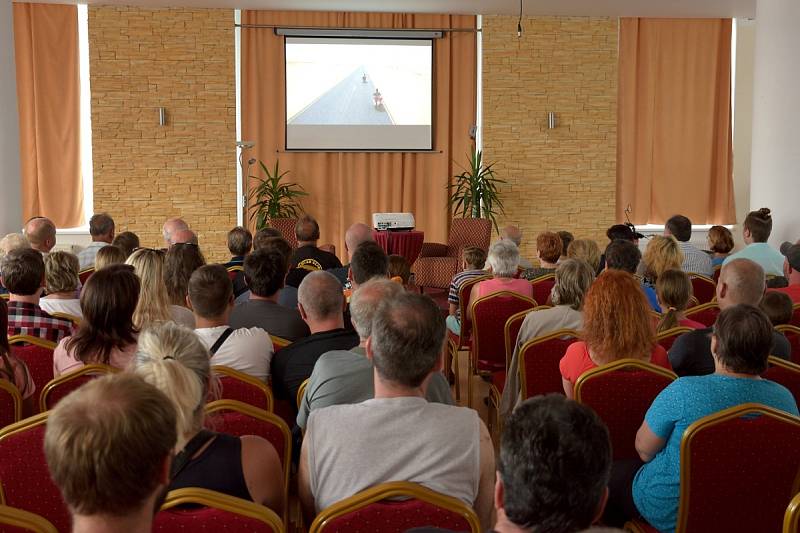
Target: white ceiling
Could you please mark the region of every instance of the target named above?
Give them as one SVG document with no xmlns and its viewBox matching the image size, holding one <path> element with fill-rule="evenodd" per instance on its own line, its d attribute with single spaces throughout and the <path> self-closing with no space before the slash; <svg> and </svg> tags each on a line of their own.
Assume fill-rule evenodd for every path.
<svg viewBox="0 0 800 533">
<path fill-rule="evenodd" d="M 361 11 L 398 12 L 517 15 L 519 10 L 519 0 L 57 0 L 53 3 L 80 3 L 114 5 L 133 5 L 153 7 L 207 7 L 288 10 Z M 529 15 L 594 16 L 630 16 L 692 18 L 721 17 L 754 18 L 756 0 L 524 0 L 524 13 Z"/>
</svg>

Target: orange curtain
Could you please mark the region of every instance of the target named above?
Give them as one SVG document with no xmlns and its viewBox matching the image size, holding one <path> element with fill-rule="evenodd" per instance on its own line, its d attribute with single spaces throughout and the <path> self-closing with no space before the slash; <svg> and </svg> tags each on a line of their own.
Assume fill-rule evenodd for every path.
<svg viewBox="0 0 800 533">
<path fill-rule="evenodd" d="M 731 84 L 731 19 L 653 19 L 625 18 L 620 20 L 617 187 L 617 218 L 624 221 L 624 210 L 629 204 L 632 208 L 631 220 L 635 223 L 663 223 L 671 216 L 678 213 L 688 216 L 695 224 L 726 224 L 735 222 L 732 173 Z"/>
<path fill-rule="evenodd" d="M 60 229 L 83 225 L 83 195 L 80 164 L 80 95 L 77 6 L 31 3 L 14 3 L 14 30 L 21 159 L 22 211 L 25 220 L 33 216 L 48 216 Z"/>
<path fill-rule="evenodd" d="M 434 153 L 388 152 L 358 153 L 354 152 L 284 153 L 285 97 L 284 40 L 269 28 L 242 28 L 242 135 L 244 140 L 255 141 L 254 156 L 271 166 L 278 157 L 281 168 L 291 170 L 287 178 L 302 185 L 309 194 L 303 201 L 304 210 L 319 220 L 322 241 L 337 244 L 337 253 L 344 261 L 344 232 L 353 222 L 371 223 L 372 212 L 411 212 L 415 214 L 417 228 L 425 232 L 425 241 L 445 242 L 449 225 L 448 184 L 458 165 L 467 165 L 467 154 L 472 146 L 468 131 L 476 119 L 476 40 L 474 32 L 449 32 L 434 42 Z M 371 13 L 249 11 L 243 11 L 242 23 L 311 27 L 411 29 L 432 28 L 475 28 L 475 16 Z"/>
</svg>

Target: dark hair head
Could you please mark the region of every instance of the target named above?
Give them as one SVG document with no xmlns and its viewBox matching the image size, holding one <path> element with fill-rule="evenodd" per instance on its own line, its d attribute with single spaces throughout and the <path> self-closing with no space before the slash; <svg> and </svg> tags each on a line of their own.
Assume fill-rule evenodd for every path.
<svg viewBox="0 0 800 533">
<path fill-rule="evenodd" d="M 710 228 L 707 235 L 709 246 L 711 251 L 717 253 L 728 253 L 732 251 L 734 247 L 734 242 L 733 237 L 729 229 L 723 226 L 715 225 Z"/>
<path fill-rule="evenodd" d="M 164 280 L 170 301 L 174 305 L 185 306 L 189 280 L 193 272 L 198 268 L 206 264 L 205 259 L 198 246 L 190 243 L 179 243 L 171 245 L 166 254 L 164 262 Z"/>
<path fill-rule="evenodd" d="M 235 256 L 243 256 L 250 252 L 253 241 L 252 233 L 247 229 L 238 225 L 227 233 L 227 246 L 231 254 Z"/>
<path fill-rule="evenodd" d="M 400 255 L 393 254 L 388 256 L 388 274 L 390 278 L 400 277 L 404 285 L 407 284 L 411 276 L 411 268 L 406 258 Z"/>
<path fill-rule="evenodd" d="M 299 218 L 295 226 L 295 235 L 298 241 L 303 242 L 317 241 L 320 237 L 319 225 L 313 217 L 309 215 L 305 215 Z"/>
<path fill-rule="evenodd" d="M 368 241 L 360 244 L 352 254 L 350 266 L 353 281 L 359 285 L 364 283 L 370 279 L 377 277 L 388 277 L 388 257 L 384 250 L 375 241 Z"/>
<path fill-rule="evenodd" d="M 759 306 L 762 311 L 766 314 L 773 326 L 785 325 L 791 322 L 793 314 L 793 303 L 789 295 L 783 292 L 775 291 L 767 291 L 764 296 Z"/>
<path fill-rule="evenodd" d="M 556 232 L 560 238 L 562 242 L 562 256 L 569 247 L 569 246 L 574 240 L 574 235 L 568 231 L 563 230 Z"/>
<path fill-rule="evenodd" d="M 222 316 L 233 297 L 233 290 L 229 275 L 224 266 L 215 264 L 202 266 L 193 272 L 190 278 L 188 288 L 188 294 L 193 310 L 198 316 L 209 319 Z"/>
<path fill-rule="evenodd" d="M 248 286 L 253 294 L 263 297 L 268 297 L 273 295 L 284 286 L 284 282 L 288 267 L 288 260 L 281 252 L 275 249 L 263 248 L 258 248 L 246 257 L 243 265 L 244 275 Z"/>
<path fill-rule="evenodd" d="M 665 229 L 679 241 L 682 242 L 686 242 L 690 240 L 692 232 L 692 223 L 688 217 L 681 215 L 673 215 L 665 224 Z"/>
<path fill-rule="evenodd" d="M 286 258 L 287 266 L 290 262 L 290 259 L 293 253 L 293 249 L 286 239 L 282 237 L 269 237 L 271 238 L 264 239 L 257 248 L 261 250 L 276 251 L 282 254 Z"/>
<path fill-rule="evenodd" d="M 281 232 L 278 229 L 270 227 L 264 227 L 256 232 L 254 237 L 252 246 L 254 250 L 262 248 L 265 242 L 273 238 L 282 238 L 283 236 Z"/>
<path fill-rule="evenodd" d="M 374 366 L 382 379 L 407 387 L 418 387 L 435 367 L 439 359 L 445 336 L 445 321 L 437 305 L 427 296 L 410 293 L 403 293 L 392 299 L 383 301 L 373 315 L 370 339 Z"/>
<path fill-rule="evenodd" d="M 112 243 L 112 244 L 121 248 L 125 253 L 128 258 L 136 249 L 140 247 L 140 239 L 134 232 L 126 231 L 116 235 Z"/>
<path fill-rule="evenodd" d="M 484 268 L 487 257 L 486 251 L 476 246 L 468 246 L 463 249 L 463 259 L 467 265 L 479 270 Z"/>
<path fill-rule="evenodd" d="M 92 363 L 109 364 L 111 350 L 122 349 L 136 342 L 133 316 L 138 300 L 140 288 L 140 282 L 131 265 L 114 264 L 97 271 L 88 279 L 82 290 L 80 300 L 83 319 L 76 333 L 67 340 L 65 347 L 76 358 L 87 364 Z"/>
<path fill-rule="evenodd" d="M 619 240 L 626 240 L 632 242 L 636 240 L 636 236 L 631 228 L 625 224 L 615 224 L 608 228 L 606 235 L 610 241 Z"/>
<path fill-rule="evenodd" d="M 504 426 L 500 448 L 498 469 L 504 488 L 503 504 L 505 513 L 510 521 L 520 527 L 545 532 L 573 532 L 588 528 L 597 514 L 610 475 L 611 461 L 611 445 L 607 428 L 592 409 L 556 394 L 531 398 L 520 404 L 512 413 Z"/>
<path fill-rule="evenodd" d="M 622 270 L 634 274 L 641 260 L 642 254 L 638 247 L 632 241 L 619 239 L 615 239 L 609 243 L 605 251 L 605 260 L 608 268 L 618 270 Z"/>
<path fill-rule="evenodd" d="M 3 283 L 10 293 L 18 295 L 27 296 L 35 294 L 43 285 L 45 270 L 42 254 L 37 250 L 30 248 L 18 248 L 10 251 L 4 256 L 1 267 Z"/>
<path fill-rule="evenodd" d="M 773 327 L 766 315 L 756 307 L 746 304 L 737 304 L 721 311 L 714 326 L 714 336 L 716 340 L 716 357 L 728 370 L 739 373 L 759 375 L 767 369 L 767 359 L 773 347 Z"/>
<path fill-rule="evenodd" d="M 91 236 L 102 236 L 110 234 L 114 230 L 115 226 L 114 220 L 106 213 L 101 213 L 91 216 L 89 223 L 89 231 Z"/>
<path fill-rule="evenodd" d="M 758 210 L 749 212 L 744 221 L 743 225 L 745 229 L 749 231 L 754 242 L 767 242 L 772 230 L 772 222 L 771 213 L 769 208 L 762 208 Z"/>
</svg>

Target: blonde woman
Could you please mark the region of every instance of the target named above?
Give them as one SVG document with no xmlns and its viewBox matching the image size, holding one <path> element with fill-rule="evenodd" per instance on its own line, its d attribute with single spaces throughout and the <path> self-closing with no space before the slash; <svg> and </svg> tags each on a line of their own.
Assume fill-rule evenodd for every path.
<svg viewBox="0 0 800 533">
<path fill-rule="evenodd" d="M 676 239 L 671 236 L 666 236 L 654 235 L 650 240 L 644 253 L 642 260 L 644 267 L 644 274 L 645 282 L 654 286 L 659 276 L 668 270 L 682 270 L 684 255 L 680 248 Z"/>
<path fill-rule="evenodd" d="M 64 313 L 78 317 L 83 316 L 77 293 L 79 282 L 78 272 L 79 268 L 79 261 L 76 255 L 62 251 L 54 251 L 44 256 L 45 270 L 45 276 L 47 295 L 40 299 L 40 307 L 48 313 Z"/>
<path fill-rule="evenodd" d="M 137 250 L 126 259 L 126 264 L 133 266 L 135 271 L 141 282 L 141 287 L 138 304 L 133 316 L 134 323 L 140 330 L 155 324 L 172 320 L 193 329 L 195 325 L 193 316 L 187 309 L 176 306 L 170 305 L 166 287 L 163 280 L 164 252 L 160 250 L 142 248 Z"/>
<path fill-rule="evenodd" d="M 127 256 L 122 248 L 112 245 L 108 245 L 99 249 L 96 254 L 94 267 L 96 271 L 113 264 L 124 264 L 126 260 Z"/>
<path fill-rule="evenodd" d="M 579 259 L 585 261 L 592 269 L 596 273 L 598 272 L 601 258 L 601 253 L 597 244 L 594 240 L 586 239 L 578 239 L 572 241 L 569 245 L 567 251 L 567 258 Z"/>
</svg>

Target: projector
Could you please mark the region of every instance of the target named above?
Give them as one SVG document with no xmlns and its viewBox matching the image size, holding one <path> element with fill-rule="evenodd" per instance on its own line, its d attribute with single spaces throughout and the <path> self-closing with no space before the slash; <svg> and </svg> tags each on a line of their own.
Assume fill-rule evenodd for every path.
<svg viewBox="0 0 800 533">
<path fill-rule="evenodd" d="M 382 231 L 387 230 L 391 231 L 406 230 L 412 230 L 415 226 L 415 222 L 413 214 L 409 213 L 373 213 L 372 216 L 373 227 L 377 230 Z"/>
</svg>

